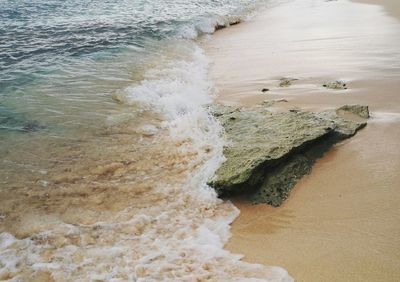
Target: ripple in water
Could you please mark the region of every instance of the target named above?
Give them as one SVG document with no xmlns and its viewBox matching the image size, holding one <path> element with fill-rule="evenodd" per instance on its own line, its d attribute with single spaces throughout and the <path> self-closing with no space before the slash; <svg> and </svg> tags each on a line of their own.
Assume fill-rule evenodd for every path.
<svg viewBox="0 0 400 282">
<path fill-rule="evenodd" d="M 4 78 L 1 85 L 0 176 L 0 280 L 19 281 L 292 281 L 284 269 L 241 262 L 241 255 L 234 255 L 222 248 L 230 237 L 229 226 L 239 212 L 230 202 L 223 202 L 206 183 L 223 160 L 222 151 L 224 142 L 222 128 L 209 114 L 205 105 L 211 102 L 212 85 L 207 78 L 208 61 L 195 41 L 189 40 L 204 32 L 212 32 L 217 20 L 226 20 L 237 11 L 243 11 L 250 6 L 238 6 L 243 1 L 184 1 L 128 1 L 83 3 L 79 1 L 3 1 L 0 41 L 2 45 L 1 73 Z M 36 130 L 17 130 L 30 123 L 37 125 Z M 13 41 L 4 41 L 13 31 L 15 35 Z M 30 41 L 23 41 L 30 34 Z"/>
</svg>

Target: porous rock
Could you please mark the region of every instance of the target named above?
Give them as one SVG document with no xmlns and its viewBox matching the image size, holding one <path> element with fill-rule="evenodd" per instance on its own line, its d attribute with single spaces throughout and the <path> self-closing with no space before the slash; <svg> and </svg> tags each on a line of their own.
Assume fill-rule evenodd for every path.
<svg viewBox="0 0 400 282">
<path fill-rule="evenodd" d="M 343 112 L 349 112 L 358 116 L 362 118 L 368 119 L 370 116 L 369 111 L 369 107 L 364 105 L 345 105 L 337 109 L 337 111 L 338 113 Z"/>
<path fill-rule="evenodd" d="M 347 86 L 345 82 L 343 81 L 339 81 L 340 80 L 336 81 L 330 82 L 323 84 L 323 87 L 330 89 L 339 90 L 346 90 L 347 88 Z"/>
<path fill-rule="evenodd" d="M 216 172 L 214 176 L 209 183 L 217 192 L 221 196 L 227 196 L 239 194 L 246 194 L 254 203 L 267 203 L 278 207 L 287 196 L 298 180 L 310 171 L 314 161 L 336 142 L 345 138 L 352 136 L 367 123 L 348 120 L 337 115 L 335 111 L 327 111 L 319 113 L 313 113 L 304 111 L 288 112 L 270 112 L 264 107 L 256 107 L 249 109 L 228 107 L 219 105 L 211 107 L 211 112 L 221 123 L 224 128 L 227 141 L 224 151 L 225 161 Z"/>
</svg>

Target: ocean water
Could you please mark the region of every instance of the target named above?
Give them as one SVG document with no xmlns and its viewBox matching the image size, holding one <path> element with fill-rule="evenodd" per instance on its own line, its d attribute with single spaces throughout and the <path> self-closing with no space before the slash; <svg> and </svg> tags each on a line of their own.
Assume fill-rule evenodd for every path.
<svg viewBox="0 0 400 282">
<path fill-rule="evenodd" d="M 239 212 L 230 202 L 223 202 L 206 183 L 223 160 L 222 150 L 224 141 L 222 128 L 208 113 L 206 105 L 212 102 L 213 88 L 207 72 L 210 63 L 199 44 L 215 31 L 216 26 L 245 19 L 260 8 L 267 8 L 271 1 L 230 0 L 182 1 L 131 0 L 103 1 L 0 0 L 0 280 L 11 281 L 292 281 L 286 271 L 280 268 L 242 262 L 240 255 L 232 254 L 222 248 L 230 237 L 229 226 Z"/>
</svg>

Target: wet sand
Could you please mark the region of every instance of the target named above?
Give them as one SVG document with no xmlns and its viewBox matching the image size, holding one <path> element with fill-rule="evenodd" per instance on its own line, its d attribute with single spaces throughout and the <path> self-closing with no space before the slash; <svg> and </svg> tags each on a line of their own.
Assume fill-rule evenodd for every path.
<svg viewBox="0 0 400 282">
<path fill-rule="evenodd" d="M 365 3 L 366 4 L 378 5 L 383 6 L 388 14 L 395 17 L 399 18 L 400 16 L 400 2 L 395 0 L 354 0 L 353 2 Z"/>
<path fill-rule="evenodd" d="M 289 102 L 278 102 L 272 109 L 299 107 L 316 111 L 341 105 L 358 103 L 370 105 L 372 116 L 367 127 L 354 137 L 337 145 L 316 163 L 310 175 L 305 177 L 296 185 L 289 198 L 280 208 L 251 204 L 238 200 L 234 201 L 242 213 L 232 226 L 233 236 L 227 247 L 230 251 L 244 254 L 247 261 L 282 266 L 298 281 L 398 281 L 400 274 L 400 193 L 400 152 L 399 148 L 400 132 L 400 50 L 400 20 L 394 16 L 399 14 L 391 8 L 397 5 L 396 1 L 384 1 L 385 6 L 374 5 L 345 1 L 287 1 L 281 5 L 273 6 L 251 20 L 216 33 L 211 40 L 204 44 L 208 55 L 213 61 L 210 73 L 218 93 L 217 102 L 233 105 L 253 105 L 265 100 L 285 99 Z M 348 90 L 330 90 L 323 87 L 324 82 L 343 80 L 348 84 Z M 297 78 L 290 87 L 278 87 L 281 77 Z M 261 88 L 270 89 L 263 94 Z"/>
</svg>

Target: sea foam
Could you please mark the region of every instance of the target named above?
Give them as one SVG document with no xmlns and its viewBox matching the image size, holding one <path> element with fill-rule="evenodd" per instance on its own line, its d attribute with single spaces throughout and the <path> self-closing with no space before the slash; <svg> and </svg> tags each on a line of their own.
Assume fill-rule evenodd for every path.
<svg viewBox="0 0 400 282">
<path fill-rule="evenodd" d="M 240 213 L 232 203 L 222 201 L 206 183 L 224 159 L 222 154 L 224 141 L 222 126 L 208 113 L 206 105 L 212 102 L 212 84 L 207 78 L 208 61 L 200 48 L 195 47 L 188 59 L 171 61 L 162 68 L 149 70 L 141 82 L 117 92 L 114 96 L 116 100 L 144 111 L 152 111 L 164 117 L 157 128 L 166 134 L 156 138 L 150 143 L 158 153 L 153 156 L 159 158 L 161 166 L 168 162 L 158 175 L 144 174 L 132 169 L 124 173 L 137 173 L 133 178 L 155 178 L 150 188 L 135 192 L 135 199 L 145 205 L 132 205 L 123 209 L 95 214 L 96 222 L 88 224 L 70 219 L 68 222 L 61 217 L 44 222 L 39 229 L 25 238 L 17 238 L 9 233 L 0 233 L 0 279 L 11 281 L 50 280 L 61 281 L 293 281 L 286 271 L 280 268 L 248 263 L 241 261 L 242 256 L 230 253 L 223 248 L 230 237 L 230 224 Z M 110 196 L 123 190 L 127 196 L 136 189 L 128 187 L 124 190 L 115 189 L 108 192 Z M 41 221 L 33 216 L 29 221 Z M 146 160 L 136 160 L 140 163 L 145 164 Z M 84 211 L 78 217 L 86 216 Z"/>
</svg>

